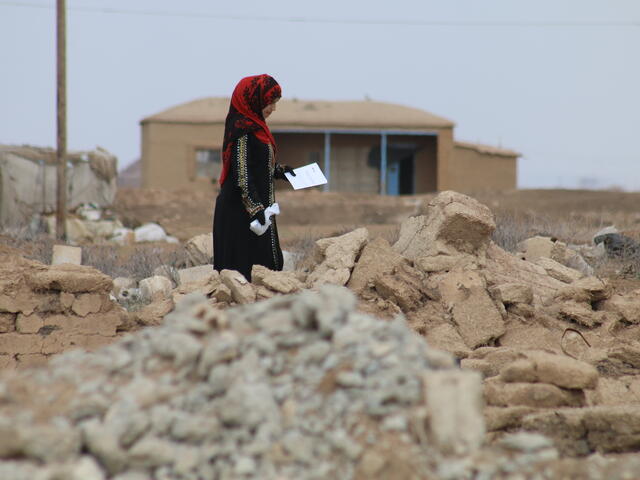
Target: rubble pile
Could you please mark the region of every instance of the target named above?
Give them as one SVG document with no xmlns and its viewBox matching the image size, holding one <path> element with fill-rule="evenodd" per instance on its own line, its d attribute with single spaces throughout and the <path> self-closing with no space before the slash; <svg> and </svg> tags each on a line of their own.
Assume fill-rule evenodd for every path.
<svg viewBox="0 0 640 480">
<path fill-rule="evenodd" d="M 140 331 L 96 352 L 70 352 L 52 359 L 47 367 L 6 377 L 0 384 L 0 477 L 16 479 L 131 480 L 142 479 L 253 478 L 257 479 L 386 478 L 408 479 L 470 468 L 463 461 L 478 453 L 485 433 L 481 410 L 481 382 L 478 373 L 458 370 L 452 356 L 430 348 L 400 319 L 389 323 L 355 311 L 356 298 L 345 288 L 325 286 L 318 291 L 283 296 L 221 312 L 211 307 L 202 295 L 193 294 L 183 300 L 162 326 Z"/>
</svg>

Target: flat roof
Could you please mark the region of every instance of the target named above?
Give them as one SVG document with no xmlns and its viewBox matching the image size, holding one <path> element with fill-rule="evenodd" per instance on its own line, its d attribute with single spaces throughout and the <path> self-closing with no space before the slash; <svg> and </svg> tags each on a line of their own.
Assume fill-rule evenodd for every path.
<svg viewBox="0 0 640 480">
<path fill-rule="evenodd" d="M 269 126 L 275 129 L 315 128 L 320 129 L 375 129 L 424 130 L 454 127 L 454 122 L 421 109 L 389 103 L 368 100 L 360 101 L 330 101 L 287 99 L 283 98 L 277 105 L 277 109 L 268 120 Z M 207 97 L 181 104 L 142 119 L 141 123 L 222 124 L 224 123 L 229 107 L 230 99 L 226 97 Z"/>
<path fill-rule="evenodd" d="M 495 155 L 499 156 L 512 157 L 520 157 L 522 154 L 516 151 L 509 149 L 481 144 L 477 143 L 458 141 L 453 142 L 455 147 L 460 148 L 472 150 L 482 154 Z"/>
</svg>

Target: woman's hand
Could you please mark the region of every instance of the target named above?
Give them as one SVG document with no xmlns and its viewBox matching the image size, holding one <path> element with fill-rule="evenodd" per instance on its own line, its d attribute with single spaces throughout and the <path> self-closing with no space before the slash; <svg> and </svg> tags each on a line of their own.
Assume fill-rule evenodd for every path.
<svg viewBox="0 0 640 480">
<path fill-rule="evenodd" d="M 274 178 L 279 179 L 286 179 L 285 173 L 289 173 L 293 176 L 296 176 L 296 173 L 295 173 L 293 168 L 287 165 L 276 165 L 275 169 L 274 170 Z"/>
</svg>

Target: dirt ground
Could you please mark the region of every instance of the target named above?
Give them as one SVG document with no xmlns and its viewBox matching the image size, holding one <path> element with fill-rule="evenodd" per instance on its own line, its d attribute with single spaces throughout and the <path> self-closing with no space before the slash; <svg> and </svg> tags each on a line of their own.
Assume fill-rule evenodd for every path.
<svg viewBox="0 0 640 480">
<path fill-rule="evenodd" d="M 407 196 L 387 196 L 364 194 L 325 192 L 310 190 L 294 191 L 285 188 L 276 194 L 282 212 L 278 220 L 283 247 L 308 238 L 318 238 L 364 226 L 369 228 L 373 236 L 379 235 L 391 237 L 403 219 L 418 212 L 425 201 L 433 198 L 434 194 Z M 564 225 L 568 230 L 566 237 L 577 234 L 576 224 L 589 230 L 614 223 L 619 228 L 633 231 L 640 229 L 640 192 L 568 190 L 515 190 L 504 192 L 464 192 L 486 205 L 500 218 L 530 218 L 540 224 L 539 231 Z M 115 212 L 129 227 L 148 222 L 158 222 L 170 234 L 184 241 L 195 235 L 210 232 L 217 188 L 204 184 L 197 187 L 171 190 L 122 188 L 118 192 L 114 208 Z"/>
</svg>

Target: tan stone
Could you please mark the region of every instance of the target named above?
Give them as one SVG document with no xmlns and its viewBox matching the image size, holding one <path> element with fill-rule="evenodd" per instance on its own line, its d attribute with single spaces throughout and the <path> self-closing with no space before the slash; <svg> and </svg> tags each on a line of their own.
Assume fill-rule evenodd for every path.
<svg viewBox="0 0 640 480">
<path fill-rule="evenodd" d="M 485 408 L 483 412 L 485 419 L 487 431 L 509 430 L 519 428 L 521 427 L 523 418 L 527 415 L 536 412 L 535 408 L 523 406 L 509 407 L 492 407 L 490 406 Z"/>
<path fill-rule="evenodd" d="M 609 299 L 601 303 L 598 307 L 604 310 L 619 313 L 625 321 L 635 324 L 640 324 L 640 290 L 636 290 L 626 294 L 615 294 Z"/>
<path fill-rule="evenodd" d="M 215 290 L 215 289 L 220 282 L 219 273 L 208 264 L 178 270 L 178 275 L 180 290 L 183 293 L 195 292 L 196 291 L 208 295 Z"/>
<path fill-rule="evenodd" d="M 584 406 L 586 402 L 584 393 L 580 390 L 570 390 L 562 389 L 554 385 L 541 383 L 505 383 L 496 377 L 485 379 L 484 386 L 484 390 L 485 400 L 488 405 L 499 406 L 526 406 L 538 408 L 550 408 L 566 406 L 578 407 Z"/>
<path fill-rule="evenodd" d="M 474 255 L 464 254 L 454 255 L 454 256 L 442 254 L 443 255 L 427 256 L 423 256 L 416 259 L 414 263 L 419 270 L 427 273 L 447 271 L 455 269 L 463 269 L 472 266 L 477 263 L 477 259 Z"/>
<path fill-rule="evenodd" d="M 21 333 L 38 333 L 40 329 L 44 326 L 44 321 L 42 317 L 38 314 L 34 314 L 27 316 L 23 314 L 18 314 L 16 321 L 16 330 Z"/>
<path fill-rule="evenodd" d="M 487 292 L 483 278 L 476 271 L 453 271 L 443 275 L 440 279 L 439 290 L 444 304 L 450 309 L 459 333 L 468 347 L 473 349 L 479 346 L 488 344 L 505 333 L 505 326 L 502 317 Z"/>
<path fill-rule="evenodd" d="M 319 264 L 307 279 L 307 283 L 311 286 L 318 286 L 325 283 L 329 283 L 341 285 L 346 285 L 350 277 L 352 269 L 363 247 L 367 242 L 370 234 L 366 228 L 360 228 L 346 234 L 336 237 L 320 239 L 316 241 L 314 252 L 314 257 Z"/>
<path fill-rule="evenodd" d="M 63 309 L 66 310 L 70 310 L 75 300 L 75 296 L 71 293 L 64 292 L 60 292 L 60 303 Z"/>
<path fill-rule="evenodd" d="M 424 334 L 428 345 L 436 349 L 443 350 L 451 353 L 458 358 L 465 358 L 470 352 L 470 350 L 464 342 L 454 326 L 448 323 L 443 323 L 432 327 L 426 328 Z"/>
<path fill-rule="evenodd" d="M 142 299 L 146 302 L 151 302 L 163 299 L 170 298 L 173 287 L 171 280 L 163 276 L 156 275 L 142 280 L 139 283 L 140 292 Z"/>
<path fill-rule="evenodd" d="M 582 389 L 587 388 L 592 389 L 596 387 L 598 380 L 598 372 L 593 366 L 581 361 L 565 356 L 557 355 L 542 351 L 527 351 L 522 353 L 523 357 L 505 365 L 501 370 L 499 379 L 505 382 L 532 382 L 547 383 L 569 389 Z"/>
<path fill-rule="evenodd" d="M 383 238 L 377 237 L 366 245 L 363 249 L 359 259 L 354 268 L 347 286 L 354 291 L 359 292 L 368 287 L 377 278 L 387 273 L 392 272 L 397 265 L 407 261 L 402 256 L 393 250 L 388 242 Z"/>
<path fill-rule="evenodd" d="M 57 265 L 67 263 L 77 265 L 81 265 L 82 255 L 82 251 L 81 247 L 77 247 L 65 245 L 54 245 L 53 248 L 51 265 Z"/>
<path fill-rule="evenodd" d="M 584 277 L 584 274 L 576 270 L 567 267 L 554 260 L 542 256 L 541 258 L 537 259 L 535 263 L 544 268 L 548 275 L 564 283 L 571 283 Z"/>
<path fill-rule="evenodd" d="M 593 311 L 588 303 L 579 303 L 571 301 L 566 301 L 564 302 L 553 306 L 549 311 L 554 314 L 559 318 L 570 322 L 574 322 L 589 328 L 602 324 L 605 318 L 603 312 Z"/>
<path fill-rule="evenodd" d="M 559 290 L 555 298 L 558 300 L 568 299 L 566 300 L 574 300 L 578 302 L 596 302 L 605 300 L 611 297 L 612 291 L 611 286 L 602 280 L 596 277 L 589 276 L 582 278 Z"/>
<path fill-rule="evenodd" d="M 13 369 L 16 367 L 17 363 L 16 358 L 15 360 L 15 355 L 11 354 L 0 354 L 0 370 L 5 369 Z M 2 451 L 1 447 L 0 451 Z"/>
<path fill-rule="evenodd" d="M 514 349 L 507 347 L 483 347 L 473 351 L 470 355 L 469 360 L 481 360 L 486 363 L 486 366 L 481 364 L 472 364 L 480 367 L 485 372 L 487 377 L 490 377 L 498 375 L 504 366 L 513 362 L 521 356 L 520 352 Z"/>
<path fill-rule="evenodd" d="M 79 294 L 75 299 L 72 306 L 72 310 L 78 315 L 83 317 L 91 313 L 96 313 L 100 311 L 102 307 L 103 297 L 107 295 L 93 294 Z"/>
<path fill-rule="evenodd" d="M 0 312 L 23 313 L 29 315 L 35 311 L 39 302 L 38 296 L 33 294 L 32 290 L 22 289 L 14 295 L 0 295 Z"/>
<path fill-rule="evenodd" d="M 589 443 L 600 453 L 636 451 L 640 448 L 640 406 L 606 406 L 589 408 L 584 413 L 583 421 L 588 433 Z"/>
<path fill-rule="evenodd" d="M 44 366 L 48 363 L 48 357 L 47 355 L 36 353 L 38 354 L 17 354 L 17 368 L 32 368 Z"/>
<path fill-rule="evenodd" d="M 112 281 L 110 277 L 91 267 L 79 265 L 62 264 L 53 266 L 45 270 L 37 271 L 31 271 L 26 273 L 26 280 L 33 290 L 53 290 L 72 293 L 89 292 L 105 293 L 108 294 L 112 288 Z"/>
<path fill-rule="evenodd" d="M 425 292 L 422 286 L 423 283 L 422 274 L 406 263 L 401 263 L 394 268 L 391 272 L 384 274 L 375 278 L 374 285 L 376 292 L 383 298 L 391 301 L 395 303 L 401 308 L 404 313 L 420 307 L 426 298 Z"/>
<path fill-rule="evenodd" d="M 15 325 L 17 317 L 15 313 L 0 313 L 0 333 L 7 333 L 15 331 L 16 327 Z"/>
<path fill-rule="evenodd" d="M 493 215 L 489 209 L 471 197 L 453 191 L 446 191 L 439 194 L 427 205 L 425 214 L 409 218 L 402 223 L 398 240 L 393 247 L 397 252 L 410 260 L 415 261 L 421 257 L 432 257 L 441 254 L 454 256 L 459 253 L 478 254 L 483 255 L 489 243 L 491 235 L 495 229 L 495 223 Z"/>
<path fill-rule="evenodd" d="M 587 430 L 584 424 L 583 420 L 584 412 L 588 409 L 562 408 L 555 410 L 541 411 L 527 415 L 522 420 L 522 427 L 526 430 L 540 433 L 552 439 L 555 447 L 559 450 L 562 455 L 571 456 L 583 456 L 588 454 L 593 451 L 587 439 Z"/>
<path fill-rule="evenodd" d="M 296 292 L 304 288 L 304 284 L 297 279 L 294 272 L 273 271 L 261 265 L 254 265 L 251 273 L 252 283 L 258 286 L 262 286 L 277 293 L 287 294 Z"/>
<path fill-rule="evenodd" d="M 116 277 L 113 281 L 113 287 L 112 294 L 117 298 L 122 290 L 128 289 L 137 288 L 137 282 L 135 279 L 127 277 Z"/>
<path fill-rule="evenodd" d="M 241 273 L 234 270 L 222 270 L 220 273 L 220 278 L 223 284 L 227 286 L 231 293 L 233 300 L 239 304 L 245 304 L 254 302 L 256 298 L 256 294 L 254 288 Z"/>
<path fill-rule="evenodd" d="M 229 303 L 233 302 L 233 298 L 230 290 L 225 284 L 220 284 L 213 293 L 212 297 L 214 298 L 219 302 Z"/>
<path fill-rule="evenodd" d="M 12 333 L 0 334 L 0 354 L 9 354 L 7 355 L 34 353 L 40 353 L 42 350 L 43 340 L 41 336 L 37 334 L 22 334 L 14 332 Z"/>
<path fill-rule="evenodd" d="M 213 256 L 213 237 L 211 233 L 194 236 L 185 243 L 188 265 L 195 266 L 207 265 L 212 270 L 210 266 L 212 262 L 211 260 Z"/>
<path fill-rule="evenodd" d="M 122 321 L 118 312 L 114 311 L 107 314 L 95 313 L 82 317 L 71 315 L 56 315 L 48 317 L 44 320 L 44 326 L 60 331 L 66 335 L 83 334 L 95 334 L 107 336 L 114 336 L 118 327 Z"/>
<path fill-rule="evenodd" d="M 500 300 L 505 304 L 515 304 L 519 303 L 524 304 L 531 304 L 533 301 L 533 291 L 530 285 L 512 282 L 513 283 L 506 283 L 498 285 L 492 288 L 492 293 L 494 292 L 498 295 Z"/>
<path fill-rule="evenodd" d="M 429 418 L 429 433 L 441 452 L 455 454 L 468 454 L 477 450 L 482 444 L 485 432 L 484 418 L 481 414 L 482 406 L 482 381 L 480 375 L 475 372 L 450 370 L 452 371 L 430 371 L 423 376 L 424 394 L 425 402 L 431 414 Z"/>
<path fill-rule="evenodd" d="M 165 316 L 173 310 L 174 306 L 174 301 L 171 299 L 164 299 L 166 300 L 157 301 L 145 306 L 139 310 L 130 314 L 138 325 L 145 326 L 152 326 L 161 324 Z"/>
</svg>

